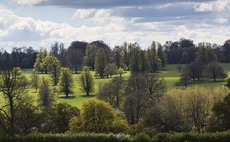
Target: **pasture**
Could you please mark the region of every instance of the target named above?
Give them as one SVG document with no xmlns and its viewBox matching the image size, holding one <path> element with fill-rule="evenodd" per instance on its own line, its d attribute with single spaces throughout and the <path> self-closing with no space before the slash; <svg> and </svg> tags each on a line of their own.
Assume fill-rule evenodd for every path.
<svg viewBox="0 0 230 142">
<path fill-rule="evenodd" d="M 84 92 L 80 88 L 79 82 L 79 78 L 80 74 L 73 74 L 74 84 L 74 94 L 71 94 L 69 98 L 67 98 L 63 95 L 57 95 L 56 98 L 57 98 L 56 101 L 59 102 L 66 102 L 70 104 L 79 108 L 81 108 L 82 104 L 86 101 L 95 98 L 98 90 L 99 85 L 102 85 L 112 79 L 110 78 L 101 79 L 97 78 L 93 81 L 95 81 L 95 89 L 93 93 L 91 93 L 91 96 L 87 97 L 86 96 Z M 175 83 L 179 80 L 180 76 L 180 74 L 177 68 L 177 65 L 167 65 L 167 67 L 161 70 L 157 73 L 159 76 L 163 77 L 166 83 L 167 89 L 168 90 L 175 88 L 182 88 L 179 86 L 175 86 Z M 222 80 L 214 83 L 214 82 L 210 80 L 203 80 L 190 85 L 191 86 L 196 85 L 203 86 L 208 88 L 212 88 L 216 86 L 225 84 L 226 83 Z M 35 89 L 31 88 L 28 88 L 28 93 L 33 97 L 35 102 L 37 101 L 37 93 L 35 93 Z M 230 76 L 230 64 L 228 63 L 222 63 L 224 64 L 220 64 L 224 67 L 225 72 L 229 74 L 227 75 Z M 32 72 L 32 70 L 31 69 L 27 69 L 23 71 L 29 80 Z M 130 72 L 125 72 L 123 75 L 123 76 L 126 80 L 130 76 Z M 43 76 L 45 77 L 49 77 L 49 75 L 47 74 L 39 74 L 40 78 Z M 0 102 L 4 101 L 2 100 L 4 99 L 0 99 Z M 94 74 L 94 72 L 91 73 Z"/>
</svg>

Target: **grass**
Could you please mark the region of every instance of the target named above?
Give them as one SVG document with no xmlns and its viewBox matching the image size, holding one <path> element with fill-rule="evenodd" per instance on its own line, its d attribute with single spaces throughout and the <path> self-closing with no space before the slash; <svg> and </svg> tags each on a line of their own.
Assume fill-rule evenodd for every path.
<svg viewBox="0 0 230 142">
<path fill-rule="evenodd" d="M 104 84 L 108 82 L 108 81 L 112 79 L 113 78 L 106 78 L 102 79 L 98 78 L 95 79 L 95 88 L 94 92 L 91 93 L 90 96 L 86 96 L 84 90 L 83 92 L 80 88 L 80 82 L 79 77 L 80 79 L 80 74 L 73 74 L 74 84 L 75 87 L 73 89 L 74 94 L 69 95 L 68 99 L 67 97 L 66 99 L 65 95 L 58 95 L 56 101 L 59 102 L 65 102 L 70 104 L 79 108 L 81 108 L 82 104 L 87 101 L 96 98 L 96 96 L 99 86 Z M 33 88 L 28 88 L 28 91 L 30 95 L 34 98 L 34 101 L 36 101 L 38 97 L 37 98 L 37 94 Z M 29 79 L 32 73 L 32 70 L 30 69 L 25 69 L 24 71 L 23 69 L 25 76 Z M 126 80 L 130 76 L 130 72 L 126 71 L 123 75 L 123 76 Z M 45 77 L 49 78 L 49 75 L 47 74 L 39 74 L 39 77 Z M 95 73 L 95 72 L 91 72 L 93 76 Z M 0 99 L 0 104 L 1 102 L 2 99 Z M 50 80 L 51 82 L 51 79 Z"/>
<path fill-rule="evenodd" d="M 63 95 L 58 95 L 56 100 L 58 101 L 56 102 L 66 102 L 70 104 L 79 108 L 81 108 L 82 104 L 87 101 L 96 98 L 96 96 L 98 89 L 99 85 L 101 85 L 108 82 L 112 78 L 107 78 L 103 79 L 97 78 L 95 80 L 95 88 L 94 93 L 93 91 L 89 97 L 88 98 L 85 94 L 80 88 L 80 85 L 79 80 L 80 74 L 75 74 L 73 75 L 74 83 L 74 94 L 71 94 L 69 98 L 67 98 Z M 175 83 L 179 80 L 180 76 L 180 74 L 177 69 L 177 65 L 167 65 L 167 67 L 163 69 L 158 72 L 158 75 L 164 78 L 165 82 L 166 82 L 167 90 L 170 90 L 174 88 L 182 88 L 178 86 L 175 86 Z M 211 81 L 201 81 L 194 83 L 196 84 L 191 84 L 191 86 L 195 85 L 204 86 L 202 87 L 212 88 L 216 86 L 225 84 L 224 80 L 216 82 L 215 83 Z M 34 101 L 38 100 L 37 99 L 37 93 L 35 93 L 35 89 L 31 88 L 29 88 L 28 91 L 30 95 L 34 98 Z M 224 63 L 222 65 L 224 68 L 229 77 L 230 75 L 230 63 Z M 25 69 L 24 72 L 25 74 L 28 78 L 29 79 L 32 72 L 32 70 L 30 69 Z M 123 76 L 126 80 L 130 76 L 130 72 L 126 71 L 123 75 Z M 45 77 L 49 77 L 49 75 L 47 74 L 39 74 L 40 78 L 43 76 Z M 3 104 L 4 100 L 2 99 L 0 99 L 0 103 Z M 94 72 L 91 73 L 94 75 Z"/>
</svg>

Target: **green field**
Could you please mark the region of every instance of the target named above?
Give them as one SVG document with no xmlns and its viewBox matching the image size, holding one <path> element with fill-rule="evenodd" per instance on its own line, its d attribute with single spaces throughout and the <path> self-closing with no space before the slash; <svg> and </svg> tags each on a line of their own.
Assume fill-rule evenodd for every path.
<svg viewBox="0 0 230 142">
<path fill-rule="evenodd" d="M 75 74 L 73 75 L 75 87 L 74 88 L 74 94 L 70 95 L 70 97 L 68 98 L 64 98 L 66 97 L 61 95 L 57 96 L 57 102 L 66 102 L 74 106 L 81 108 L 83 102 L 88 101 L 86 100 L 94 99 L 96 96 L 97 91 L 100 84 L 103 84 L 111 80 L 111 78 L 101 79 L 97 78 L 96 80 L 95 78 L 95 90 L 90 97 L 86 97 L 84 92 L 82 91 L 81 90 L 79 86 L 79 78 L 80 74 Z M 159 76 L 163 77 L 165 81 L 167 86 L 167 90 L 169 90 L 173 88 L 182 88 L 178 86 L 175 86 L 175 83 L 179 80 L 180 76 L 180 74 L 177 69 L 177 65 L 167 65 L 167 67 L 161 70 L 157 73 Z M 207 80 L 203 81 L 200 81 L 194 84 L 191 84 L 191 86 L 196 85 L 203 86 L 208 88 L 212 88 L 219 85 L 223 85 L 225 83 L 224 81 L 220 81 L 215 83 L 210 80 L 211 81 Z M 222 64 L 226 73 L 230 76 L 230 64 L 226 63 Z M 37 97 L 37 93 L 35 93 L 35 90 L 31 88 L 28 89 L 29 92 L 33 97 L 36 102 Z M 24 72 L 28 78 L 30 78 L 31 70 L 32 69 L 26 69 L 28 70 L 24 70 Z M 122 76 L 126 79 L 130 76 L 130 72 L 124 72 L 126 73 Z M 40 76 L 43 76 L 48 77 L 49 75 L 40 74 Z M 95 73 L 93 72 L 92 72 L 93 74 Z"/>
</svg>

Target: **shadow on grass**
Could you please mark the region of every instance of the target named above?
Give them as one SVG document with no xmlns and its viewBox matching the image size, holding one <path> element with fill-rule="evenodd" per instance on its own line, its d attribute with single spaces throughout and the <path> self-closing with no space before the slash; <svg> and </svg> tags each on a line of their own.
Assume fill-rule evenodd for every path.
<svg viewBox="0 0 230 142">
<path fill-rule="evenodd" d="M 208 84 L 206 83 L 216 84 L 226 82 L 225 80 L 218 80 L 215 82 L 212 80 L 199 80 L 201 81 L 196 81 L 193 83 L 191 84 Z"/>
<path fill-rule="evenodd" d="M 97 96 L 93 94 L 91 94 L 88 96 L 85 94 L 81 94 L 83 95 L 79 95 L 79 97 L 88 98 L 92 98 Z"/>
<path fill-rule="evenodd" d="M 67 97 L 65 96 L 58 96 L 58 98 L 65 99 L 72 99 L 77 97 L 75 96 L 71 95 Z"/>
</svg>

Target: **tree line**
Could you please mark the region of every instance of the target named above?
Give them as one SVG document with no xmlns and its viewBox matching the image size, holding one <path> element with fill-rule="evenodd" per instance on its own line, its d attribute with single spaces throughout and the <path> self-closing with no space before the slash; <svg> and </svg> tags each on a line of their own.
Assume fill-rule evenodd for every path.
<svg viewBox="0 0 230 142">
<path fill-rule="evenodd" d="M 107 44 L 102 41 L 94 41 L 89 43 L 82 41 L 73 41 L 66 49 L 63 43 L 54 42 L 48 50 L 44 51 L 44 49 L 38 50 L 33 49 L 33 47 L 14 47 L 11 53 L 9 53 L 3 49 L 1 50 L 0 55 L 0 62 L 7 58 L 9 60 L 13 60 L 15 64 L 21 68 L 33 68 L 36 61 L 37 54 L 41 52 L 46 52 L 39 58 L 42 58 L 48 54 L 50 54 L 58 58 L 62 66 L 70 68 L 77 73 L 79 71 L 85 66 L 91 67 L 89 68 L 94 71 L 97 65 L 97 71 L 102 73 L 98 73 L 101 78 L 103 72 L 101 68 L 105 68 L 107 64 L 110 64 L 107 70 L 115 65 L 117 68 L 121 68 L 125 70 L 130 70 L 136 72 L 144 72 L 145 70 L 149 70 L 154 72 L 158 69 L 166 66 L 166 64 L 188 64 L 194 62 L 198 57 L 202 61 L 207 62 L 214 60 L 220 62 L 230 62 L 230 40 L 226 40 L 222 45 L 213 44 L 204 42 L 198 43 L 196 46 L 191 39 L 185 39 L 183 38 L 178 41 L 173 42 L 171 41 L 167 41 L 162 45 L 154 40 L 149 47 L 140 47 L 138 43 L 130 43 L 124 42 L 124 44 L 120 46 L 115 46 L 114 48 L 110 48 Z M 99 60 L 103 60 L 103 64 L 96 64 L 96 62 L 102 62 Z M 108 70 L 103 76 L 109 76 Z"/>
<path fill-rule="evenodd" d="M 130 59 L 138 61 L 134 57 L 140 56 L 139 63 L 140 65 L 142 61 L 156 54 L 158 55 L 155 60 L 155 66 L 154 68 L 163 67 L 167 64 L 187 64 L 195 61 L 197 57 L 202 54 L 202 48 L 209 49 L 211 53 L 206 53 L 203 60 L 210 60 L 205 57 L 212 54 L 213 58 L 219 62 L 230 62 L 230 40 L 226 40 L 222 45 L 213 44 L 204 42 L 198 43 L 196 46 L 191 39 L 185 39 L 183 38 L 178 41 L 173 42 L 171 41 L 167 41 L 162 45 L 154 40 L 149 47 L 141 47 L 136 43 L 130 43 L 124 42 L 124 44 L 120 46 L 116 46 L 112 49 L 106 44 L 102 41 L 94 41 L 89 43 L 82 41 L 73 41 L 66 49 L 63 43 L 54 42 L 51 46 L 47 52 L 49 52 L 54 56 L 58 58 L 64 66 L 71 68 L 77 72 L 83 65 L 87 65 L 93 70 L 95 70 L 95 59 L 97 52 L 100 48 L 104 50 L 107 57 L 105 57 L 107 62 L 115 64 L 119 68 L 129 69 L 130 67 L 135 70 L 143 70 L 144 66 L 136 68 L 135 65 L 130 65 Z M 16 65 L 22 68 L 33 68 L 37 55 L 40 51 L 33 49 L 33 47 L 14 47 L 11 53 L 9 53 L 3 49 L 1 50 L 0 55 L 0 61 L 6 58 L 10 59 L 14 61 Z M 140 53 L 136 50 L 146 51 L 144 52 L 151 52 L 147 50 L 150 50 L 157 53 Z M 154 61 L 149 61 L 149 68 L 153 68 L 153 62 Z"/>
<path fill-rule="evenodd" d="M 198 87 L 197 88 L 179 89 L 166 92 L 166 88 L 165 81 L 155 73 L 160 69 L 164 68 L 169 60 L 169 54 L 165 48 L 155 41 L 148 49 L 142 49 L 137 43 L 131 44 L 126 43 L 122 46 L 117 47 L 112 50 L 103 41 L 96 41 L 91 43 L 79 42 L 72 42 L 70 47 L 66 50 L 63 44 L 55 43 L 52 45 L 50 50 L 44 49 L 36 53 L 33 73 L 29 79 L 25 76 L 20 68 L 22 64 L 13 58 L 13 51 L 10 55 L 5 51 L 1 57 L 0 72 L 0 91 L 3 96 L 4 102 L 1 106 L 0 111 L 0 128 L 1 132 L 12 135 L 19 134 L 27 134 L 36 132 L 47 133 L 73 133 L 84 132 L 107 133 L 119 133 L 136 134 L 143 132 L 150 135 L 156 132 L 187 132 L 194 131 L 198 132 L 221 131 L 230 130 L 228 123 L 229 115 L 229 85 L 211 90 Z M 215 80 L 220 77 L 227 76 L 220 72 L 214 72 L 222 70 L 217 61 L 219 61 L 214 49 L 205 46 L 200 48 L 196 48 L 194 58 L 182 71 L 182 83 L 187 78 L 194 81 L 210 76 Z M 82 110 L 65 103 L 57 103 L 55 97 L 58 94 L 64 94 L 67 98 L 73 91 L 74 86 L 72 73 L 78 73 L 81 72 L 80 79 L 81 88 L 88 96 L 94 89 L 94 78 L 106 78 L 119 74 L 111 79 L 109 82 L 99 87 L 97 95 L 97 100 L 90 101 L 84 104 Z M 36 104 L 27 91 L 30 85 L 34 88 L 37 93 L 38 97 Z M 131 75 L 126 81 L 122 76 L 124 70 L 131 70 Z M 52 81 L 52 86 L 49 78 L 39 77 L 38 73 L 45 74 L 49 74 Z M 95 76 L 92 76 L 91 71 L 95 71 Z M 183 41 L 180 45 L 184 45 Z M 209 72 L 209 75 L 204 72 Z M 202 69 L 201 73 L 198 71 Z"/>
</svg>

